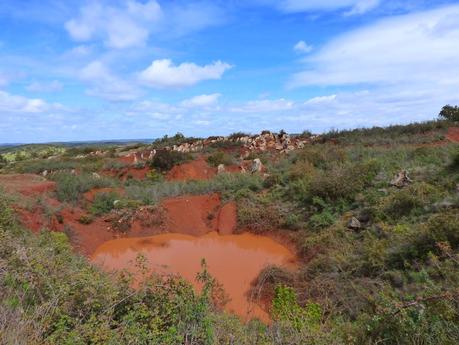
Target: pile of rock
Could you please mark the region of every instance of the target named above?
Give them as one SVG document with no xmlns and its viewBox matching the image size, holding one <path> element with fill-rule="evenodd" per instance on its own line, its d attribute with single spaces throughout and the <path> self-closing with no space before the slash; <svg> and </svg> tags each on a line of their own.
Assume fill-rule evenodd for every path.
<svg viewBox="0 0 459 345">
<path fill-rule="evenodd" d="M 185 143 L 165 148 L 180 152 L 196 152 L 200 151 L 205 147 L 216 143 L 225 141 L 232 142 L 241 143 L 243 149 L 247 152 L 261 152 L 269 150 L 276 150 L 282 153 L 285 153 L 293 150 L 302 148 L 313 140 L 313 137 L 309 138 L 292 137 L 288 134 L 284 132 L 278 134 L 267 131 L 263 131 L 261 134 L 253 136 L 227 137 L 219 136 L 221 137 L 213 137 L 203 140 L 199 140 L 189 143 Z"/>
<path fill-rule="evenodd" d="M 135 164 L 147 161 L 153 159 L 157 152 L 154 148 L 153 150 L 148 150 L 131 152 L 124 156 L 124 158 Z"/>
<path fill-rule="evenodd" d="M 293 137 L 284 132 L 276 134 L 269 131 L 263 131 L 261 134 L 252 136 L 226 137 L 222 136 L 210 137 L 206 139 L 197 140 L 167 147 L 163 149 L 185 153 L 200 152 L 205 148 L 219 142 L 241 143 L 241 154 L 242 158 L 246 158 L 252 152 L 277 151 L 281 153 L 286 153 L 294 150 L 303 148 L 307 144 L 313 141 L 314 137 L 307 138 L 301 137 Z M 132 152 L 124 157 L 130 157 L 134 163 L 150 160 L 155 156 L 157 150 L 145 150 L 147 151 Z"/>
</svg>

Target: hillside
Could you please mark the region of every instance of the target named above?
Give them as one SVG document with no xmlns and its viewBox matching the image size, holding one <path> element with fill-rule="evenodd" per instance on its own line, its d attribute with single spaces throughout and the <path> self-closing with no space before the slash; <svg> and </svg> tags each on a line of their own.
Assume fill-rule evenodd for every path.
<svg viewBox="0 0 459 345">
<path fill-rule="evenodd" d="M 458 128 L 455 122 L 440 120 L 389 127 L 335 131 L 319 135 L 262 132 L 258 135 L 235 133 L 227 137 L 188 138 L 181 134 L 147 143 L 99 145 L 28 145 L 0 150 L 0 344 L 375 344 L 458 344 L 459 338 L 459 158 Z M 153 262 L 162 249 L 169 265 L 183 250 L 193 250 L 193 257 L 181 253 L 197 273 L 186 266 L 179 276 Z M 218 239 L 241 243 L 238 252 L 223 245 L 215 252 Z M 240 309 L 248 304 L 253 310 L 244 314 Z M 207 238 L 213 239 L 210 246 L 202 243 Z"/>
</svg>

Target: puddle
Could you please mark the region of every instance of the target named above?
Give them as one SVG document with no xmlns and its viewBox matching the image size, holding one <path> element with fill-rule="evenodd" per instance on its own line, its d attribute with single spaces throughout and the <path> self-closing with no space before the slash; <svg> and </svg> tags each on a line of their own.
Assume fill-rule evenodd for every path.
<svg viewBox="0 0 459 345">
<path fill-rule="evenodd" d="M 247 294 L 253 281 L 264 267 L 268 265 L 280 265 L 291 266 L 295 259 L 294 255 L 286 248 L 268 237 L 254 235 L 248 233 L 237 235 L 220 235 L 215 232 L 199 237 L 174 233 L 162 234 L 145 238 L 129 238 L 112 240 L 105 243 L 96 249 L 92 260 L 107 270 L 114 270 L 127 269 L 134 272 L 133 264 L 139 252 L 145 255 L 152 270 L 159 273 L 178 273 L 196 286 L 195 276 L 200 270 L 201 259 L 206 258 L 209 271 L 223 286 L 230 299 L 225 309 L 240 316 L 246 320 L 256 317 L 264 321 L 269 321 L 269 315 L 257 305 L 250 302 Z"/>
</svg>

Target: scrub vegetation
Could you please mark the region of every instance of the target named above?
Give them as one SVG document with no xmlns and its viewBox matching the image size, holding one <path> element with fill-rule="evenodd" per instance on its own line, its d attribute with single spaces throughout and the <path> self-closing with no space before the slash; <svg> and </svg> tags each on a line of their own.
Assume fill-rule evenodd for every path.
<svg viewBox="0 0 459 345">
<path fill-rule="evenodd" d="M 268 175 L 254 174 L 223 173 L 207 180 L 195 181 L 165 181 L 163 177 L 174 166 L 193 158 L 188 155 L 162 154 L 148 164 L 157 169 L 143 180 L 133 179 L 121 180 L 97 175 L 108 160 L 104 158 L 83 158 L 79 167 L 71 164 L 77 159 L 67 153 L 56 161 L 39 158 L 12 162 L 13 149 L 0 162 L 1 171 L 11 173 L 53 171 L 47 178 L 56 182 L 56 197 L 63 202 L 82 203 L 83 193 L 96 188 L 122 188 L 123 193 L 103 192 L 84 204 L 92 218 L 103 215 L 121 207 L 134 208 L 157 204 L 166 197 L 193 194 L 220 193 L 223 199 L 234 201 L 237 206 L 238 230 L 282 236 L 296 248 L 299 262 L 295 272 L 278 267 L 266 267 L 254 283 L 252 294 L 267 302 L 273 323 L 268 325 L 256 320 L 245 323 L 235 316 L 222 311 L 220 286 L 208 272 L 205 261 L 197 278 L 204 288 L 197 293 L 189 283 L 178 277 L 147 275 L 148 262 L 139 255 L 135 266 L 143 276 L 136 289 L 132 289 L 134 276 L 124 272 L 105 274 L 74 252 L 66 233 L 45 231 L 35 235 L 20 225 L 12 207 L 15 201 L 0 193 L 0 343 L 55 344 L 282 344 L 315 345 L 344 344 L 453 345 L 459 342 L 459 144 L 445 139 L 449 128 L 458 125 L 449 119 L 401 126 L 328 132 L 304 148 L 283 154 L 265 152 L 260 156 Z M 207 159 L 212 166 L 233 163 L 237 158 L 229 147 L 213 148 Z M 146 148 L 156 148 L 188 142 L 182 134 L 161 138 Z M 408 177 L 398 184 L 392 180 L 404 171 Z M 81 173 L 73 174 L 68 169 L 80 168 Z M 448 108 L 447 115 L 457 113 Z"/>
</svg>

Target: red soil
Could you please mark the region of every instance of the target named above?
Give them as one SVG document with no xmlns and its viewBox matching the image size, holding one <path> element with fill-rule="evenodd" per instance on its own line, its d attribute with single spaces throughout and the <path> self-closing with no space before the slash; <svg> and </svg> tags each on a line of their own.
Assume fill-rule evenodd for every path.
<svg viewBox="0 0 459 345">
<path fill-rule="evenodd" d="M 41 210 L 35 209 L 37 210 L 29 211 L 15 206 L 15 210 L 21 222 L 26 228 L 31 230 L 34 233 L 39 233 L 42 229 L 47 227 L 48 223 L 43 214 Z"/>
<path fill-rule="evenodd" d="M 236 229 L 236 205 L 230 202 L 222 207 L 220 197 L 217 193 L 208 195 L 186 196 L 165 199 L 160 205 L 164 218 L 159 222 L 150 226 L 142 226 L 140 221 L 135 223 L 130 232 L 122 235 L 127 237 L 138 236 L 147 236 L 164 232 L 179 233 L 196 236 L 201 236 L 211 232 L 218 231 L 222 234 L 230 234 Z M 85 255 L 89 255 L 100 245 L 105 242 L 121 235 L 112 230 L 109 222 L 103 217 L 96 218 L 89 224 L 81 224 L 79 219 L 87 213 L 79 207 L 69 207 L 58 210 L 63 205 L 56 200 L 45 196 L 43 202 L 57 210 L 55 214 L 45 217 L 45 210 L 38 204 L 32 211 L 16 205 L 15 209 L 20 219 L 25 226 L 36 233 L 45 228 L 55 231 L 65 231 L 76 249 Z M 55 184 L 35 175 L 2 175 L 0 179 L 0 185 L 10 192 L 24 193 L 27 198 L 34 198 L 47 192 L 51 191 L 55 188 Z M 84 196 L 87 201 L 92 201 L 97 193 L 114 191 L 122 194 L 121 190 L 110 188 L 101 188 L 87 192 Z M 151 217 L 162 218 L 155 213 L 151 213 Z M 198 164 L 206 163 L 202 160 Z"/>
<path fill-rule="evenodd" d="M 132 167 L 126 167 L 128 168 L 123 168 L 119 170 L 107 170 L 102 172 L 102 174 L 108 176 L 113 177 L 117 177 L 124 181 L 130 178 L 137 179 L 141 179 L 139 180 L 145 179 L 150 170 L 148 167 L 146 167 L 139 169 Z"/>
<path fill-rule="evenodd" d="M 237 224 L 237 207 L 235 202 L 229 202 L 222 207 L 219 213 L 218 218 L 218 229 L 219 233 L 223 235 L 227 235 L 231 234 L 236 230 Z"/>
<path fill-rule="evenodd" d="M 202 180 L 209 179 L 216 175 L 216 169 L 208 165 L 204 158 L 200 158 L 200 159 L 174 166 L 166 175 L 166 179 L 170 181 Z"/>
<path fill-rule="evenodd" d="M 169 232 L 173 232 L 198 236 L 204 235 L 209 232 L 216 231 L 218 226 L 217 221 L 217 213 L 220 206 L 220 198 L 218 194 L 210 194 L 212 195 L 189 196 L 183 196 L 164 200 L 161 204 L 167 213 L 166 220 L 166 228 Z"/>
<path fill-rule="evenodd" d="M 129 164 L 134 164 L 135 160 L 135 156 L 133 155 L 128 155 L 126 156 L 122 156 L 118 158 L 118 161 L 122 163 Z"/>
<path fill-rule="evenodd" d="M 229 203 L 221 207 L 221 202 L 218 194 L 210 194 L 212 195 L 184 196 L 166 199 L 158 206 L 163 211 L 163 215 L 157 214 L 152 214 L 153 217 L 162 218 L 160 222 L 146 226 L 141 224 L 141 220 L 134 220 L 130 230 L 126 234 L 122 234 L 123 237 L 137 237 L 149 236 L 166 232 L 183 234 L 195 236 L 201 236 L 218 230 L 222 234 L 232 234 L 236 227 L 237 221 L 236 207 L 235 203 Z M 62 212 L 66 224 L 70 225 L 75 234 L 78 250 L 86 255 L 90 255 L 99 245 L 108 240 L 118 237 L 115 232 L 110 229 L 110 224 L 99 218 L 89 225 L 79 224 L 78 219 L 85 213 L 79 209 L 70 209 Z"/>
<path fill-rule="evenodd" d="M 61 214 L 64 219 L 64 224 L 59 227 L 58 231 L 64 231 L 64 225 L 67 229 L 67 234 L 74 247 L 80 252 L 85 255 L 90 255 L 99 245 L 116 237 L 110 229 L 110 224 L 105 221 L 104 218 L 96 218 L 91 224 L 80 224 L 79 219 L 87 213 L 79 208 L 67 208 L 62 211 Z"/>
<path fill-rule="evenodd" d="M 0 175 L 0 187 L 4 188 L 6 192 L 11 193 L 18 193 L 22 194 L 26 196 L 35 196 L 49 192 L 55 190 L 55 183 L 47 180 L 41 176 L 30 174 L 15 174 L 11 175 Z"/>
<path fill-rule="evenodd" d="M 448 140 L 458 143 L 459 141 L 459 127 L 450 127 L 446 136 Z"/>
</svg>

